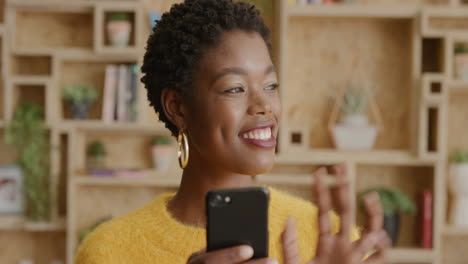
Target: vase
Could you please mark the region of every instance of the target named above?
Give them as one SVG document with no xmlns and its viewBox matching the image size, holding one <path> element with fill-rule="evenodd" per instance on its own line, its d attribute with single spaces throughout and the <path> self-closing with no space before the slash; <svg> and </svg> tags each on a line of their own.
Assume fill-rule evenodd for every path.
<svg viewBox="0 0 468 264">
<path fill-rule="evenodd" d="M 131 22 L 127 21 L 120 21 L 116 20 L 118 21 L 109 21 L 107 24 L 107 29 L 108 39 L 109 39 L 112 46 L 117 47 L 126 47 L 129 45 L 131 30 L 132 30 L 132 26 Z"/>
<path fill-rule="evenodd" d="M 155 170 L 159 171 L 160 172 L 167 172 L 170 168 L 174 160 L 175 154 L 175 150 L 174 146 L 170 145 L 153 145 L 151 150 L 152 152 L 153 163 Z"/>
<path fill-rule="evenodd" d="M 399 234 L 400 218 L 400 214 L 396 212 L 389 215 L 385 215 L 384 218 L 384 230 L 385 230 L 392 241 L 392 245 L 395 246 L 397 242 Z"/>
<path fill-rule="evenodd" d="M 459 80 L 468 81 L 468 53 L 461 53 L 455 55 L 455 78 Z"/>
<path fill-rule="evenodd" d="M 368 150 L 372 149 L 376 139 L 377 133 L 377 128 L 373 125 L 369 125 L 368 122 L 367 116 L 361 115 L 345 115 L 339 124 L 335 125 L 332 129 L 332 135 L 334 143 L 336 148 L 340 150 L 352 151 L 359 150 L 359 151 Z"/>
<path fill-rule="evenodd" d="M 72 118 L 76 120 L 83 120 L 88 119 L 91 103 L 89 102 L 81 102 L 79 103 L 71 103 L 70 105 L 70 109 L 72 114 Z"/>
<path fill-rule="evenodd" d="M 450 189 L 453 195 L 453 201 L 451 215 L 451 223 L 456 226 L 468 227 L 468 163 L 463 163 L 461 164 L 452 164 L 450 167 L 450 178 L 449 183 Z"/>
</svg>

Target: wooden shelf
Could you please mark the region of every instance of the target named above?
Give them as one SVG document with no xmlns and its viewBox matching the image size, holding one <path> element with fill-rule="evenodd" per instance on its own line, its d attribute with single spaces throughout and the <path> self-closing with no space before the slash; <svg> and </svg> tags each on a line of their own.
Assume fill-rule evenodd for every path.
<svg viewBox="0 0 468 264">
<path fill-rule="evenodd" d="M 96 120 L 91 120 L 77 121 L 71 120 L 69 121 L 64 121 L 57 124 L 57 129 L 64 131 L 68 131 L 74 129 L 89 131 L 98 132 L 100 131 L 105 132 L 120 133 L 118 132 L 146 133 L 152 134 L 156 133 L 160 133 L 167 134 L 168 132 L 161 123 L 157 123 L 153 125 L 145 125 L 137 123 L 125 122 L 120 122 L 106 123 L 102 121 Z"/>
<path fill-rule="evenodd" d="M 445 226 L 443 230 L 443 235 L 450 236 L 468 236 L 468 227 L 461 227 L 449 226 Z"/>
<path fill-rule="evenodd" d="M 297 175 L 292 174 L 288 175 L 276 173 L 270 173 L 272 174 L 259 175 L 255 177 L 255 181 L 259 184 L 274 185 L 311 185 L 315 182 L 312 174 L 295 174 Z M 327 176 L 325 179 L 325 183 L 329 185 L 335 184 L 336 182 L 335 178 L 331 176 Z"/>
<path fill-rule="evenodd" d="M 158 173 L 151 173 L 150 171 L 149 175 L 141 178 L 133 178 L 107 177 L 98 177 L 94 176 L 86 175 L 75 176 L 72 181 L 76 184 L 82 186 L 105 186 L 109 187 L 116 186 L 141 187 L 178 187 L 181 180 L 179 176 L 175 177 L 170 177 L 161 175 Z"/>
<path fill-rule="evenodd" d="M 39 223 L 27 221 L 22 215 L 0 215 L 0 230 L 18 230 L 35 232 L 56 231 L 64 231 L 65 229 L 66 223 L 65 219 L 59 219 L 55 221 L 51 222 L 43 222 L 45 223 L 37 222 Z"/>
<path fill-rule="evenodd" d="M 398 248 L 394 248 L 389 250 L 387 257 L 387 261 L 391 263 L 432 263 L 435 258 L 435 252 L 431 249 L 414 249 Z"/>
<path fill-rule="evenodd" d="M 414 18 L 419 12 L 420 8 L 411 6 L 409 7 L 387 7 L 381 6 L 359 5 L 350 5 L 330 4 L 325 5 L 307 5 L 290 7 L 287 12 L 289 17 L 346 17 L 369 18 Z"/>
<path fill-rule="evenodd" d="M 460 80 L 450 80 L 448 83 L 449 88 L 450 86 L 450 90 L 461 91 L 468 91 L 468 81 Z"/>
<path fill-rule="evenodd" d="M 50 83 L 51 78 L 47 76 L 13 76 L 8 79 L 10 80 L 12 84 L 32 85 L 46 85 L 49 81 Z"/>
<path fill-rule="evenodd" d="M 312 151 L 297 152 L 299 151 L 291 152 L 283 152 L 276 157 L 276 163 L 281 164 L 299 165 L 314 164 L 329 164 L 342 163 L 348 161 L 364 164 L 389 165 L 434 165 L 437 159 L 420 159 L 413 155 L 408 151 L 393 151 L 395 150 L 383 151 L 377 150 L 358 152 L 346 152 L 334 150 L 310 150 Z"/>
</svg>

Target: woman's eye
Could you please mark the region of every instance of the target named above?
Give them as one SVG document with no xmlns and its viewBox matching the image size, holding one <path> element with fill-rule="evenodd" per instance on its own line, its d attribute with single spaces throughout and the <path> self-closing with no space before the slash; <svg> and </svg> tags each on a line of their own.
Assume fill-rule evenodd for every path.
<svg viewBox="0 0 468 264">
<path fill-rule="evenodd" d="M 223 92 L 225 93 L 239 93 L 244 91 L 244 89 L 240 87 L 236 87 L 234 88 L 229 89 L 225 91 Z"/>
<path fill-rule="evenodd" d="M 264 89 L 269 90 L 274 90 L 278 89 L 279 85 L 277 84 L 273 84 L 268 86 Z"/>
</svg>

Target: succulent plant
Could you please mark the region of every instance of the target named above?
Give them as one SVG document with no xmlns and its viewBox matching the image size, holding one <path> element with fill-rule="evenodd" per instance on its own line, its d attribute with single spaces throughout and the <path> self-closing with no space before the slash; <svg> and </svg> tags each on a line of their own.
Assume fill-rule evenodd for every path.
<svg viewBox="0 0 468 264">
<path fill-rule="evenodd" d="M 397 189 L 393 189 L 381 187 L 373 188 L 366 191 L 360 194 L 360 200 L 362 206 L 362 201 L 364 196 L 369 193 L 373 192 L 377 192 L 380 198 L 380 201 L 385 215 L 391 215 L 397 212 L 408 214 L 414 214 L 416 211 L 416 205 L 406 194 L 401 191 Z"/>
<path fill-rule="evenodd" d="M 452 153 L 450 157 L 450 161 L 453 163 L 461 164 L 462 163 L 468 163 L 468 150 L 464 150 L 458 149 Z"/>
<path fill-rule="evenodd" d="M 70 85 L 65 85 L 63 91 L 63 99 L 73 104 L 87 103 L 91 103 L 95 101 L 97 99 L 98 95 L 97 89 L 94 86 L 86 84 L 68 84 Z"/>
</svg>

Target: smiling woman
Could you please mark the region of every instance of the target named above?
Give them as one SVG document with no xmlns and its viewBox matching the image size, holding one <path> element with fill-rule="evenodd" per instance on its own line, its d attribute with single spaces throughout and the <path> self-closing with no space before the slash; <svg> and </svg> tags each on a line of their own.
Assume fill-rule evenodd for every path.
<svg viewBox="0 0 468 264">
<path fill-rule="evenodd" d="M 367 252 L 373 249 L 378 251 L 365 263 L 381 263 L 384 250 L 388 245 L 388 240 L 382 230 L 382 213 L 375 193 L 365 199 L 370 224 L 363 237 L 359 241 L 357 231 L 350 228 L 351 209 L 348 200 L 348 188 L 345 182 L 346 173 L 342 166 L 335 166 L 332 171 L 336 176 L 338 184 L 337 193 L 338 210 L 341 220 L 334 213 L 330 213 L 330 194 L 323 182 L 327 170 L 321 169 L 316 173 L 317 181 L 315 188 L 317 206 L 270 188 L 271 195 L 268 214 L 269 224 L 269 259 L 250 260 L 253 254 L 252 248 L 245 245 L 209 252 L 202 250 L 206 245 L 204 196 L 211 189 L 252 187 L 253 176 L 271 171 L 273 165 L 281 111 L 277 75 L 270 56 L 269 31 L 262 20 L 257 9 L 251 5 L 230 0 L 187 0 L 183 3 L 174 5 L 169 12 L 164 14 L 149 38 L 142 68 L 144 75 L 142 79 L 148 92 L 148 99 L 161 119 L 183 147 L 180 162 L 183 171 L 181 184 L 177 193 L 162 195 L 149 204 L 127 215 L 103 224 L 87 237 L 78 251 L 76 262 L 80 264 L 89 263 L 212 263 L 280 263 L 297 264 L 311 261 L 316 264 L 338 263 L 343 264 L 360 263 Z M 350 238 L 357 241 L 351 244 Z"/>
</svg>

